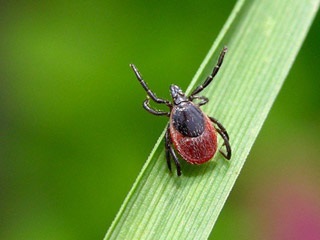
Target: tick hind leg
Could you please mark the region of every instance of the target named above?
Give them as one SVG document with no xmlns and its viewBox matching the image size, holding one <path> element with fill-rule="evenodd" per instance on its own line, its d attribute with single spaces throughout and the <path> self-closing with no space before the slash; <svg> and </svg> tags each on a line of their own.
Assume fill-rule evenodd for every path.
<svg viewBox="0 0 320 240">
<path fill-rule="evenodd" d="M 176 166 L 177 171 L 177 175 L 180 176 L 181 174 L 181 167 L 180 162 L 179 162 L 176 154 L 172 146 L 172 142 L 171 142 L 169 126 L 168 125 L 167 130 L 165 136 L 165 151 L 167 163 L 169 170 L 172 171 L 171 166 L 171 157 L 172 157 Z"/>
<path fill-rule="evenodd" d="M 217 131 L 223 139 L 224 141 L 223 147 L 225 145 L 227 154 L 220 150 L 220 153 L 228 160 L 230 160 L 232 151 L 231 148 L 229 141 L 229 136 L 226 130 L 222 124 L 216 119 L 212 117 L 209 117 L 212 122 L 218 126 L 216 127 L 215 127 Z"/>
</svg>

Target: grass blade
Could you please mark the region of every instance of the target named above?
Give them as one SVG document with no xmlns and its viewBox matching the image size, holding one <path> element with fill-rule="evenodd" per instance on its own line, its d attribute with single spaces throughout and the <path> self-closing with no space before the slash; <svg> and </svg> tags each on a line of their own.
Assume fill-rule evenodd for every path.
<svg viewBox="0 0 320 240">
<path fill-rule="evenodd" d="M 211 100 L 203 109 L 206 113 L 219 119 L 228 130 L 233 150 L 233 157 L 229 163 L 218 153 L 210 163 L 199 166 L 192 166 L 182 162 L 183 175 L 179 178 L 167 172 L 162 140 L 163 134 L 157 142 L 140 174 L 122 206 L 116 218 L 107 233 L 104 239 L 207 239 L 245 161 L 248 154 L 294 61 L 318 9 L 320 0 L 291 0 L 285 1 L 269 0 L 243 1 L 237 3 L 227 22 L 206 57 L 188 88 L 188 93 L 207 76 L 216 62 L 219 53 L 223 45 L 227 45 L 229 49 L 221 70 L 211 86 L 203 92 Z"/>
</svg>

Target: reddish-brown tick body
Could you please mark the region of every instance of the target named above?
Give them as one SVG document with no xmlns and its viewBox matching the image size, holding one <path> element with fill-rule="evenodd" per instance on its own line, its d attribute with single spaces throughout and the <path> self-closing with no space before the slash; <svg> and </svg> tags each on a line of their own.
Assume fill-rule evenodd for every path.
<svg viewBox="0 0 320 240">
<path fill-rule="evenodd" d="M 181 167 L 177 156 L 174 150 L 174 147 L 182 158 L 192 164 L 201 164 L 207 162 L 213 157 L 217 150 L 217 132 L 224 139 L 224 145 L 226 149 L 226 153 L 220 150 L 221 153 L 228 161 L 231 157 L 231 149 L 229 141 L 229 136 L 226 130 L 220 122 L 213 117 L 209 117 L 200 110 L 200 106 L 206 104 L 209 100 L 207 97 L 196 95 L 208 86 L 218 72 L 222 64 L 224 56 L 227 51 L 227 47 L 224 47 L 219 57 L 218 62 L 211 73 L 204 82 L 204 83 L 193 90 L 191 94 L 187 96 L 182 92 L 181 88 L 176 85 L 170 85 L 170 93 L 172 98 L 172 102 L 157 97 L 155 93 L 150 90 L 137 68 L 132 64 L 130 64 L 138 80 L 147 94 L 147 98 L 143 103 L 143 107 L 152 114 L 159 116 L 166 116 L 171 118 L 165 135 L 165 149 L 167 164 L 171 172 L 171 158 L 174 162 L 177 169 L 177 175 L 181 176 Z M 169 107 L 170 111 L 168 112 L 156 110 L 150 106 L 150 99 L 159 104 L 164 104 Z M 198 99 L 198 103 L 192 102 Z"/>
<path fill-rule="evenodd" d="M 210 160 L 214 155 L 217 149 L 217 138 L 216 131 L 212 123 L 208 117 L 202 112 L 198 106 L 191 102 L 187 102 L 173 107 L 171 112 L 169 129 L 172 142 L 175 148 L 180 155 L 184 159 L 188 162 L 192 164 L 201 164 L 206 162 Z"/>
</svg>

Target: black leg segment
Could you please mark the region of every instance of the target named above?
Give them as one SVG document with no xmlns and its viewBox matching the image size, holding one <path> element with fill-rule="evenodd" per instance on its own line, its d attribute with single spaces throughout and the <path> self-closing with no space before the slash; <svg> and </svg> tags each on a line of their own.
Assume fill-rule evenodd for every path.
<svg viewBox="0 0 320 240">
<path fill-rule="evenodd" d="M 166 112 L 157 110 L 151 107 L 149 103 L 150 101 L 150 99 L 147 95 L 147 99 L 143 102 L 143 106 L 145 110 L 146 110 L 150 113 L 154 115 L 161 116 L 168 116 L 168 117 L 170 116 L 170 112 Z"/>
<path fill-rule="evenodd" d="M 232 159 L 231 158 L 231 149 L 229 141 L 226 136 L 220 129 L 216 129 L 217 131 L 223 139 L 224 140 L 224 144 L 222 144 L 226 146 L 226 150 L 227 154 L 226 154 L 221 150 L 218 151 L 228 160 Z"/>
<path fill-rule="evenodd" d="M 172 147 L 172 143 L 170 137 L 170 132 L 169 127 L 168 125 L 167 130 L 165 136 L 165 149 L 167 164 L 170 171 L 171 171 L 171 155 L 173 159 L 176 166 L 177 171 L 177 175 L 180 176 L 181 176 L 181 167 L 180 162 L 179 162 L 174 150 Z"/>
<path fill-rule="evenodd" d="M 200 92 L 209 85 L 215 76 L 218 72 L 223 62 L 224 57 L 227 51 L 227 47 L 224 47 L 220 54 L 218 61 L 211 74 L 211 75 L 208 76 L 204 83 L 196 88 L 190 95 L 190 97 L 194 95 L 199 93 Z"/>
<path fill-rule="evenodd" d="M 231 147 L 229 141 L 229 137 L 227 132 L 226 130 L 220 122 L 216 119 L 212 117 L 209 117 L 211 121 L 217 125 L 219 127 L 216 127 L 217 132 L 219 133 L 222 138 L 223 138 L 224 142 L 223 146 L 225 146 L 227 154 L 226 154 L 220 150 L 220 152 L 228 161 L 229 159 L 230 161 L 232 152 Z"/>
<path fill-rule="evenodd" d="M 216 119 L 212 117 L 209 116 L 209 118 L 212 122 L 216 124 L 223 133 L 225 136 L 226 134 L 226 136 L 229 141 L 229 136 L 226 130 L 222 124 Z"/>
<path fill-rule="evenodd" d="M 130 66 L 133 70 L 138 80 L 147 93 L 150 98 L 157 103 L 161 104 L 165 104 L 169 107 L 170 107 L 171 109 L 172 105 L 168 100 L 162 99 L 157 97 L 155 93 L 150 90 L 147 84 L 143 79 L 138 69 L 136 68 L 134 64 L 130 64 Z"/>
</svg>

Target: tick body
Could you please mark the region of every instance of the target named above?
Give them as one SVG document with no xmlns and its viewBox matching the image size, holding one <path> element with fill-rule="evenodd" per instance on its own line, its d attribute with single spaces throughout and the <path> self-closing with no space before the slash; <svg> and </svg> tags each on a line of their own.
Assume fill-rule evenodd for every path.
<svg viewBox="0 0 320 240">
<path fill-rule="evenodd" d="M 216 151 L 217 147 L 217 138 L 216 131 L 211 122 L 209 118 L 202 112 L 198 106 L 191 102 L 185 102 L 173 107 L 170 118 L 169 131 L 171 140 L 175 148 L 180 155 L 184 159 L 188 162 L 192 164 L 201 164 L 211 159 L 214 155 Z"/>
<path fill-rule="evenodd" d="M 176 85 L 170 85 L 170 93 L 172 98 L 172 102 L 164 99 L 158 98 L 154 92 L 150 90 L 137 68 L 132 64 L 130 65 L 140 83 L 147 93 L 147 98 L 143 103 L 143 107 L 152 114 L 159 116 L 168 116 L 170 119 L 165 136 L 165 148 L 167 164 L 171 172 L 171 158 L 176 166 L 178 176 L 181 176 L 181 166 L 174 148 L 183 159 L 192 164 L 202 164 L 213 158 L 217 150 L 217 133 L 223 138 L 226 151 L 219 151 L 228 161 L 231 157 L 231 149 L 229 141 L 229 137 L 227 131 L 219 121 L 212 117 L 207 116 L 199 107 L 210 101 L 206 97 L 197 95 L 211 83 L 214 77 L 218 72 L 222 64 L 225 55 L 228 49 L 224 47 L 220 55 L 217 63 L 212 72 L 206 79 L 203 84 L 194 89 L 188 97 L 182 92 L 181 88 Z M 157 110 L 150 106 L 150 99 L 159 104 L 163 104 L 170 108 L 168 112 Z"/>
</svg>

